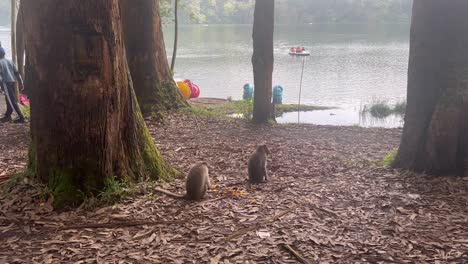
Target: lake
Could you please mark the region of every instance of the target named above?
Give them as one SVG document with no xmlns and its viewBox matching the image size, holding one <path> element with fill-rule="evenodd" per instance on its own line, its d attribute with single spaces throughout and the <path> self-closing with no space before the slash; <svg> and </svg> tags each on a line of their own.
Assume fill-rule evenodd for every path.
<svg viewBox="0 0 468 264">
<path fill-rule="evenodd" d="M 288 55 L 289 48 L 293 46 L 303 46 L 312 53 L 305 61 L 304 75 L 301 100 L 303 104 L 338 107 L 337 110 L 318 111 L 301 114 L 301 122 L 320 124 L 395 127 L 402 126 L 402 118 L 395 116 L 384 119 L 366 118 L 359 114 L 359 110 L 365 105 L 382 100 L 390 104 L 406 100 L 407 73 L 409 50 L 409 25 L 382 25 L 378 26 L 360 25 L 315 25 L 275 26 L 275 64 L 273 82 L 284 87 L 284 103 L 297 103 L 299 93 L 302 59 Z M 175 71 L 175 78 L 187 78 L 199 85 L 202 91 L 201 97 L 209 97 L 241 99 L 243 85 L 248 82 L 253 84 L 253 78 L 251 62 L 252 50 L 252 25 L 197 25 L 180 27 L 178 54 Z M 170 24 L 164 27 L 167 51 L 169 60 L 172 54 L 173 29 Z M 278 120 L 283 123 L 297 122 L 297 113 L 291 113 Z"/>
<path fill-rule="evenodd" d="M 301 113 L 301 122 L 327 125 L 357 125 L 369 127 L 402 127 L 402 117 L 394 116 L 384 119 L 378 119 L 361 115 L 359 110 L 364 106 L 378 101 L 383 101 L 392 104 L 406 99 L 407 72 L 409 49 L 409 25 L 311 25 L 287 26 L 277 25 L 275 31 L 275 66 L 273 78 L 275 84 L 284 86 L 284 103 L 298 103 L 302 58 L 291 57 L 287 52 L 291 46 L 303 46 L 312 53 L 305 61 L 304 75 L 301 100 L 303 104 L 335 107 L 339 109 Z M 251 60 L 252 50 L 251 25 L 195 25 L 180 27 L 179 45 L 175 71 L 175 78 L 189 78 L 201 87 L 201 97 L 209 97 L 241 99 L 243 85 L 248 82 L 253 83 Z M 164 28 L 168 57 L 172 56 L 173 28 L 167 24 Z M 0 39 L 9 56 L 10 52 L 10 33 L 8 28 L 0 28 Z M 277 120 L 282 123 L 298 122 L 297 113 L 290 113 Z"/>
</svg>

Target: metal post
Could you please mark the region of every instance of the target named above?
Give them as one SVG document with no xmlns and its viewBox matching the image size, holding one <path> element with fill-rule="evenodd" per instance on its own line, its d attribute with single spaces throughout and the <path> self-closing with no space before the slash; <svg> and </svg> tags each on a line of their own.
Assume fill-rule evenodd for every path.
<svg viewBox="0 0 468 264">
<path fill-rule="evenodd" d="M 304 57 L 303 56 L 302 63 L 302 69 L 300 83 L 299 97 L 298 106 L 298 123 L 300 123 L 300 113 L 301 101 L 302 87 L 304 71 L 306 58 Z"/>
</svg>

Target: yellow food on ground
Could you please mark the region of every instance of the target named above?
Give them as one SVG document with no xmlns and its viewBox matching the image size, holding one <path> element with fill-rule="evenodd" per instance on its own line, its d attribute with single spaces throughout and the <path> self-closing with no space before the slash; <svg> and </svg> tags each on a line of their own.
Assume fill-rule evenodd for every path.
<svg viewBox="0 0 468 264">
<path fill-rule="evenodd" d="M 191 95 L 191 90 L 189 86 L 189 85 L 184 82 L 177 82 L 177 84 L 179 91 L 184 98 L 186 99 L 190 99 Z"/>
</svg>

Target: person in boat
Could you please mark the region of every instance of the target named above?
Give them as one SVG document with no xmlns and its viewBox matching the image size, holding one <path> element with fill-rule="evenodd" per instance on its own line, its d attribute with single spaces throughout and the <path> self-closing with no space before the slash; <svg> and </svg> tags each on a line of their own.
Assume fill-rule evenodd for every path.
<svg viewBox="0 0 468 264">
<path fill-rule="evenodd" d="M 24 123 L 25 119 L 23 114 L 18 104 L 16 93 L 16 82 L 18 82 L 20 86 L 21 91 L 24 90 L 23 81 L 19 72 L 16 66 L 12 61 L 5 58 L 6 53 L 4 49 L 0 46 L 0 84 L 3 91 L 4 91 L 7 108 L 6 112 L 2 118 L 0 118 L 0 123 L 11 122 L 11 116 L 14 110 L 19 117 L 12 122 L 17 123 Z"/>
</svg>

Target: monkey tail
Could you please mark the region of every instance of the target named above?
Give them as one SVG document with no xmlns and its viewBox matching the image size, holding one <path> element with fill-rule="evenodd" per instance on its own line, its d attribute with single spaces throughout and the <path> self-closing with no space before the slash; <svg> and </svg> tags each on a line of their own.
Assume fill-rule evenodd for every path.
<svg viewBox="0 0 468 264">
<path fill-rule="evenodd" d="M 170 197 L 177 199 L 185 199 L 186 197 L 186 195 L 182 195 L 176 194 L 166 190 L 159 188 L 158 188 L 153 189 L 157 192 L 158 192 L 168 195 Z"/>
</svg>

